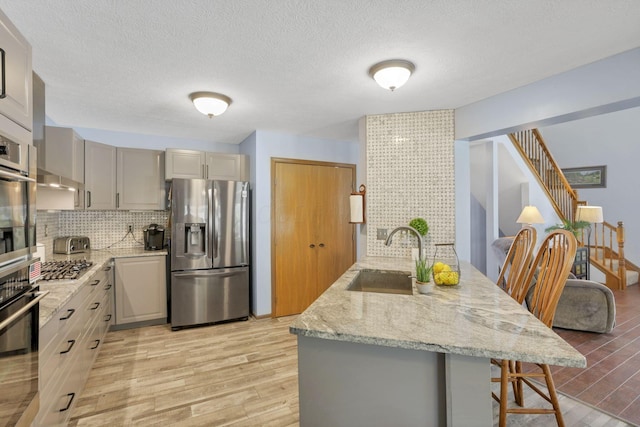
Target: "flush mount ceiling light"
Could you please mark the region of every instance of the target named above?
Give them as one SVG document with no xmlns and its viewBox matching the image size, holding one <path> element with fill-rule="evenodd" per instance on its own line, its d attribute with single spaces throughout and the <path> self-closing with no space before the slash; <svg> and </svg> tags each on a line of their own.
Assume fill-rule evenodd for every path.
<svg viewBox="0 0 640 427">
<path fill-rule="evenodd" d="M 414 64 L 408 61 L 396 59 L 398 60 L 389 60 L 378 63 L 372 66 L 369 70 L 369 75 L 383 88 L 393 91 L 406 83 L 415 69 Z"/>
<path fill-rule="evenodd" d="M 197 110 L 204 114 L 209 116 L 209 118 L 223 114 L 231 103 L 232 101 L 230 98 L 222 94 L 211 92 L 195 92 L 189 95 L 189 96 Z"/>
</svg>

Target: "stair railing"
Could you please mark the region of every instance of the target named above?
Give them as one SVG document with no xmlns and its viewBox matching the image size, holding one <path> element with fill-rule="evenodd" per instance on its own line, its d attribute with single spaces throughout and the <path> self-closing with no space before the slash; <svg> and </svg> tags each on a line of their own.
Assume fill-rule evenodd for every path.
<svg viewBox="0 0 640 427">
<path fill-rule="evenodd" d="M 574 221 L 578 205 L 586 205 L 586 201 L 580 201 L 577 192 L 572 188 L 546 146 L 537 128 L 508 134 L 510 139 L 546 193 L 554 209 L 560 218 L 567 220 Z M 587 242 L 591 249 L 591 260 L 605 273 L 607 286 L 614 289 L 625 289 L 627 284 L 626 273 L 626 261 L 624 255 L 624 227 L 621 220 L 617 226 L 605 222 L 601 224 L 594 224 L 594 243 Z M 586 240 L 584 232 L 579 240 L 583 246 Z"/>
<path fill-rule="evenodd" d="M 510 139 L 536 177 L 547 194 L 558 216 L 573 221 L 578 201 L 578 195 L 568 182 L 547 148 L 537 128 L 508 134 Z"/>
<path fill-rule="evenodd" d="M 620 221 L 615 225 L 605 222 L 598 224 L 593 224 L 594 230 L 594 239 L 589 245 L 591 249 L 591 261 L 601 269 L 605 274 L 608 287 L 619 289 L 625 289 L 627 285 L 627 281 L 626 272 L 627 268 L 624 250 L 625 232 L 623 222 Z"/>
</svg>

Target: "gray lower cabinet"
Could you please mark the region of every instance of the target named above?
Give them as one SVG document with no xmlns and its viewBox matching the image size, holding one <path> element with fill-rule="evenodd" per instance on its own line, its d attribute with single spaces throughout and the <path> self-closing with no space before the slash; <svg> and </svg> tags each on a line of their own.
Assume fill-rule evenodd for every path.
<svg viewBox="0 0 640 427">
<path fill-rule="evenodd" d="M 151 256 L 120 258 L 115 258 L 115 326 L 129 325 L 136 326 L 141 324 L 166 323 L 167 317 L 166 268 L 166 254 L 165 255 Z"/>
<path fill-rule="evenodd" d="M 94 274 L 73 298 L 45 325 L 40 329 L 39 346 L 40 350 L 39 361 L 39 370 L 40 409 L 32 426 L 43 427 L 67 426 L 71 412 L 83 388 L 113 317 L 111 299 L 113 289 L 111 267 L 107 267 Z"/>
</svg>

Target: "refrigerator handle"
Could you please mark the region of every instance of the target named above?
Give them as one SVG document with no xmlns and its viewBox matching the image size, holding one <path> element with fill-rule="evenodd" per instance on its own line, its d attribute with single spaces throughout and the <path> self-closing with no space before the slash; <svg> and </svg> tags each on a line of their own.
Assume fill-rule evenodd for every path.
<svg viewBox="0 0 640 427">
<path fill-rule="evenodd" d="M 247 264 L 249 259 L 249 247 L 250 235 L 249 231 L 250 217 L 250 213 L 249 182 L 244 182 L 241 188 L 241 206 L 242 218 L 241 222 L 242 226 L 242 261 Z"/>
<path fill-rule="evenodd" d="M 208 182 L 208 213 L 207 220 L 208 218 L 207 228 L 208 230 L 206 240 L 207 249 L 206 247 L 207 256 L 211 262 L 215 258 L 215 254 L 212 253 L 214 245 L 213 244 L 213 236 L 214 230 L 213 217 L 215 213 L 214 209 L 216 208 L 213 199 L 213 182 Z"/>
<path fill-rule="evenodd" d="M 220 191 L 218 181 L 212 181 L 213 193 L 213 202 L 214 206 L 213 213 L 212 218 L 213 216 L 212 240 L 213 246 L 213 259 L 219 258 L 219 235 L 221 216 Z"/>
</svg>

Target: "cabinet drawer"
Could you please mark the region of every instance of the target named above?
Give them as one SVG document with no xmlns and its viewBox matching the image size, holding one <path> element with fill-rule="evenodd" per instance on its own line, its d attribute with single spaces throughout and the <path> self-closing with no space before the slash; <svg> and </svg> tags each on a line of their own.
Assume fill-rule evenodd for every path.
<svg viewBox="0 0 640 427">
<path fill-rule="evenodd" d="M 79 379 L 77 375 L 78 369 L 75 369 L 81 359 L 81 353 L 82 343 L 80 340 L 74 347 L 73 351 L 68 353 L 69 358 L 53 368 L 55 372 L 52 378 L 40 391 L 40 399 L 41 405 L 36 419 L 33 425 L 44 427 L 65 426 L 71 410 L 71 406 L 79 396 Z"/>
<path fill-rule="evenodd" d="M 41 407 L 34 426 L 63 426 L 67 425 L 71 411 L 84 386 L 92 365 L 99 350 L 109 325 L 113 289 L 111 267 L 107 267 L 94 274 L 80 290 L 41 331 L 45 331 L 46 336 L 41 342 L 43 346 L 40 355 L 40 391 Z"/>
<path fill-rule="evenodd" d="M 95 320 L 89 325 L 89 329 L 85 338 L 85 344 L 83 350 L 83 362 L 86 364 L 85 369 L 85 376 L 84 381 L 87 378 L 94 361 L 102 345 L 107 329 L 105 320 L 105 316 L 107 312 L 108 300 L 106 294 L 101 303 L 100 308 L 96 314 Z"/>
<path fill-rule="evenodd" d="M 76 296 L 63 307 L 45 327 L 48 330 L 57 326 L 57 331 L 52 334 L 48 342 L 39 342 L 42 349 L 39 356 L 40 364 L 39 372 L 40 374 L 39 383 L 43 388 L 52 380 L 54 375 L 59 371 L 61 364 L 77 351 L 77 347 L 82 337 L 83 331 L 88 313 L 86 305 L 87 297 L 91 295 L 91 290 L 88 286 L 84 286 Z"/>
</svg>

